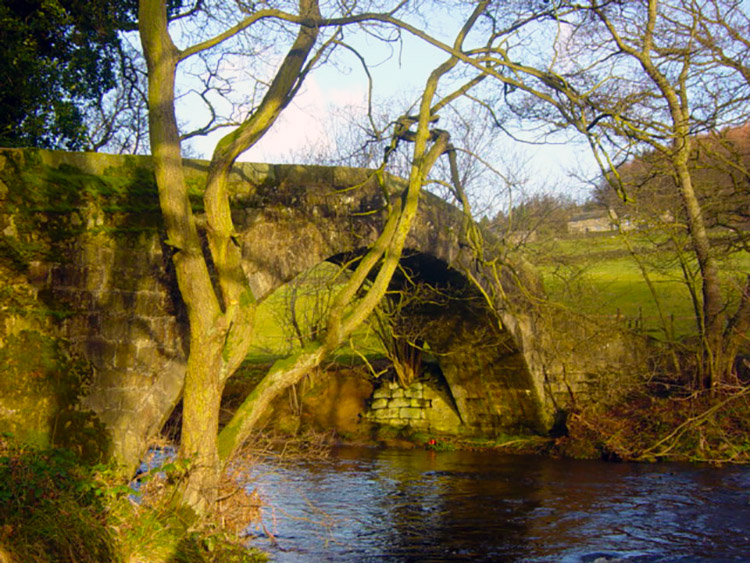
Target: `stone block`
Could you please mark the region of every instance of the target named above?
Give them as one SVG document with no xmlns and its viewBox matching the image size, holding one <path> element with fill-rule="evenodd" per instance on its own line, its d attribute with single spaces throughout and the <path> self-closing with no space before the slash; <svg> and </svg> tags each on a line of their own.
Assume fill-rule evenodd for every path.
<svg viewBox="0 0 750 563">
<path fill-rule="evenodd" d="M 104 369 L 109 368 L 113 365 L 116 351 L 116 343 L 97 337 L 92 337 L 86 343 L 86 354 L 89 360 L 99 369 Z"/>
<path fill-rule="evenodd" d="M 136 356 L 136 360 L 139 365 L 148 368 L 156 370 L 165 359 L 159 351 L 157 346 L 148 341 L 140 341 L 137 346 Z"/>
<path fill-rule="evenodd" d="M 409 404 L 404 406 L 408 406 L 418 408 L 427 408 L 431 402 L 431 401 L 418 398 L 413 398 L 409 399 Z"/>
<path fill-rule="evenodd" d="M 103 265 L 97 264 L 93 264 L 86 267 L 85 271 L 81 274 L 85 276 L 85 287 L 92 289 L 100 289 L 110 285 L 110 270 Z"/>
<path fill-rule="evenodd" d="M 423 397 L 423 391 L 421 388 L 417 389 L 412 386 L 405 390 L 405 397 L 409 398 L 420 399 Z"/>
<path fill-rule="evenodd" d="M 166 309 L 168 300 L 168 296 L 164 292 L 150 291 L 140 291 L 135 293 L 135 311 L 140 314 L 144 315 L 152 315 L 157 311 L 162 311 Z"/>
<path fill-rule="evenodd" d="M 289 164 L 291 165 L 280 165 L 276 167 L 276 174 L 277 180 L 280 184 L 295 185 L 303 185 L 307 186 L 311 185 L 329 186 L 333 186 L 333 169 L 322 166 L 306 166 Z"/>
<path fill-rule="evenodd" d="M 398 408 L 407 407 L 411 406 L 411 400 L 407 398 L 403 397 L 397 397 L 399 398 L 394 398 L 387 402 L 390 408 Z"/>
<path fill-rule="evenodd" d="M 361 168 L 356 168 L 340 167 L 338 166 L 333 169 L 333 186 L 337 188 L 347 188 L 366 181 L 368 178 L 369 171 Z"/>
<path fill-rule="evenodd" d="M 416 419 L 425 419 L 425 414 L 423 409 L 411 407 L 405 407 L 398 409 L 399 418 L 402 418 L 411 420 Z"/>
<path fill-rule="evenodd" d="M 373 395 L 372 394 L 373 399 L 377 399 L 390 397 L 390 391 L 385 387 L 380 387 L 374 390 Z"/>
<path fill-rule="evenodd" d="M 405 394 L 403 389 L 401 388 L 396 388 L 391 391 L 391 397 L 394 398 L 399 398 L 404 397 Z"/>
<path fill-rule="evenodd" d="M 81 269 L 73 265 L 60 265 L 52 268 L 51 275 L 51 285 L 56 288 L 69 287 L 79 288 L 84 287 L 84 283 L 85 277 L 82 272 Z"/>
<path fill-rule="evenodd" d="M 388 406 L 388 402 L 387 398 L 378 398 L 373 401 L 370 408 L 373 410 L 383 409 L 387 407 Z"/>
<path fill-rule="evenodd" d="M 383 419 L 393 419 L 399 417 L 399 409 L 389 408 L 385 408 L 387 409 L 382 409 L 375 411 L 376 415 L 376 418 Z"/>
<path fill-rule="evenodd" d="M 137 344 L 130 342 L 120 342 L 117 346 L 114 364 L 115 367 L 120 369 L 133 368 L 135 365 L 137 354 Z"/>
<path fill-rule="evenodd" d="M 236 225 L 240 225 L 244 223 L 246 214 L 244 210 L 240 209 L 231 209 L 232 222 Z"/>
<path fill-rule="evenodd" d="M 158 344 L 166 349 L 170 349 L 175 346 L 179 346 L 181 342 L 181 336 L 179 332 L 177 323 L 173 317 L 165 316 L 160 316 L 147 319 L 149 333 L 152 339 L 156 341 Z"/>
<path fill-rule="evenodd" d="M 101 331 L 101 335 L 106 339 L 117 342 L 129 340 L 133 337 L 133 326 L 129 318 L 124 316 L 118 317 L 108 316 L 103 319 L 100 319 Z"/>
<path fill-rule="evenodd" d="M 139 277 L 131 282 L 138 292 L 160 293 L 165 291 L 162 283 L 160 279 L 153 275 L 144 275 Z"/>
<path fill-rule="evenodd" d="M 31 284 L 41 285 L 45 283 L 49 280 L 51 268 L 48 263 L 40 261 L 30 261 L 28 267 L 27 278 Z"/>
<path fill-rule="evenodd" d="M 399 409 L 393 409 L 389 408 L 387 409 L 383 409 L 383 411 L 386 415 L 386 418 L 398 418 Z"/>
</svg>

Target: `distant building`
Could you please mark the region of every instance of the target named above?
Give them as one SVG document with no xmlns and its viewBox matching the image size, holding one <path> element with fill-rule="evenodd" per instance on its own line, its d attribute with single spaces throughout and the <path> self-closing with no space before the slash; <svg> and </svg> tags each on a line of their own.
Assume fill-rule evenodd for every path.
<svg viewBox="0 0 750 563">
<path fill-rule="evenodd" d="M 618 227 L 614 211 L 600 210 L 586 212 L 573 216 L 567 223 L 567 229 L 570 234 L 577 234 L 617 231 Z M 620 228 L 623 230 L 630 230 L 634 228 L 629 219 L 620 219 Z"/>
<path fill-rule="evenodd" d="M 606 210 L 599 210 L 579 214 L 572 217 L 567 223 L 568 232 L 574 234 L 583 234 L 595 232 L 606 232 L 616 230 L 616 226 L 613 222 Z"/>
</svg>

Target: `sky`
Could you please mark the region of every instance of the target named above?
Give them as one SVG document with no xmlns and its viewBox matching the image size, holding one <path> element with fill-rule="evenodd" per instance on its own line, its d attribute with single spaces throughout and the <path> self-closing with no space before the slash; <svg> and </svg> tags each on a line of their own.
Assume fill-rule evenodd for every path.
<svg viewBox="0 0 750 563">
<path fill-rule="evenodd" d="M 339 65 L 326 65 L 314 71 L 308 78 L 294 101 L 286 108 L 273 128 L 253 147 L 240 157 L 240 161 L 280 163 L 293 161 L 295 155 L 305 154 L 311 147 L 324 148 L 330 144 L 331 132 L 335 130 L 335 109 L 347 106 L 366 107 L 367 93 L 366 76 L 358 61 L 353 55 L 342 52 Z M 356 46 L 367 58 L 373 78 L 375 100 L 414 100 L 422 89 L 431 70 L 445 59 L 446 54 L 407 34 L 403 34 L 403 48 L 394 52 L 386 51 L 380 42 L 361 40 Z M 519 145 L 498 132 L 496 142 L 502 146 L 500 153 L 511 156 L 510 161 L 524 161 L 529 179 L 526 189 L 529 193 L 563 191 L 578 199 L 585 199 L 587 192 L 581 181 L 569 178 L 571 170 L 592 177 L 596 174 L 595 162 L 586 145 L 570 144 L 541 146 L 535 145 Z M 209 157 L 219 136 L 214 135 L 192 144 L 201 157 Z M 444 28 L 440 31 L 446 37 L 450 32 Z M 507 162 L 492 163 L 502 168 Z"/>
</svg>

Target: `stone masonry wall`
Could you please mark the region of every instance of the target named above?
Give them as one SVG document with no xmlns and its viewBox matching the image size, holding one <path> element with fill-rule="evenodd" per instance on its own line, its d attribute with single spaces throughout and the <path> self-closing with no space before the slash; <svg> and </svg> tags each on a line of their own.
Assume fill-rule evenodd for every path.
<svg viewBox="0 0 750 563">
<path fill-rule="evenodd" d="M 438 390 L 430 383 L 412 382 L 408 388 L 402 388 L 397 382 L 384 382 L 381 386 L 375 389 L 372 396 L 372 401 L 365 415 L 366 419 L 378 424 L 399 427 L 409 427 L 416 430 L 432 431 L 440 433 L 455 434 L 460 433 L 461 421 L 458 415 L 450 405 L 444 393 Z"/>
<path fill-rule="evenodd" d="M 14 391 L 0 392 L 0 427 L 28 441 L 68 445 L 90 458 L 120 456 L 143 449 L 144 436 L 156 434 L 165 420 L 164 404 L 173 404 L 181 391 L 185 363 L 184 340 L 185 326 L 180 320 L 179 301 L 174 294 L 168 250 L 162 245 L 161 220 L 149 159 L 22 150 L 0 150 L 0 273 L 7 289 L 0 297 L 0 359 L 6 356 L 0 386 L 11 385 Z"/>
<path fill-rule="evenodd" d="M 150 158 L 14 149 L 0 149 L 0 356 L 0 431 L 13 431 L 40 443 L 69 441 L 95 456 L 97 450 L 123 463 L 134 463 L 180 399 L 185 369 L 187 329 L 163 230 Z M 469 314 L 467 309 L 416 311 L 433 325 L 424 339 L 437 354 L 460 418 L 446 399 L 446 411 L 425 387 L 409 391 L 415 396 L 384 395 L 376 398 L 378 421 L 450 429 L 462 424 L 483 432 L 512 427 L 543 430 L 569 394 L 606 372 L 618 377 L 626 358 L 635 356 L 632 344 L 594 330 L 582 331 L 574 318 L 566 324 L 546 326 L 523 306 L 524 294 L 510 281 L 497 292 L 499 317 Z M 374 240 L 383 225 L 383 190 L 365 170 L 328 167 L 277 166 L 245 163 L 234 168 L 230 181 L 237 240 L 242 245 L 243 268 L 258 299 L 313 265 L 330 258 L 353 259 Z M 458 210 L 426 192 L 407 244 L 409 254 L 429 256 L 440 277 L 449 271 L 452 280 L 463 280 L 461 272 L 478 267 L 458 242 L 463 218 Z M 202 210 L 201 187 L 208 163 L 186 160 L 185 167 L 193 205 L 199 221 Z M 584 335 L 563 349 L 556 334 L 569 332 Z M 592 371 L 592 357 L 599 357 L 606 342 L 606 362 Z"/>
</svg>

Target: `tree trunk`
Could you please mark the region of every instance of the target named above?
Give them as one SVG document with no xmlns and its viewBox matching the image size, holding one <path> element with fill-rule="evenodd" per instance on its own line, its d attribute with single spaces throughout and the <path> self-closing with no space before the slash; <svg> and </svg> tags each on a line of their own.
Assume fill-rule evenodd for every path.
<svg viewBox="0 0 750 563">
<path fill-rule="evenodd" d="M 218 452 L 218 417 L 223 385 L 245 358 L 251 341 L 256 303 L 241 265 L 241 251 L 235 240 L 226 180 L 230 169 L 238 155 L 251 146 L 268 130 L 292 98 L 305 75 L 303 66 L 318 37 L 318 28 L 304 24 L 257 110 L 239 127 L 220 141 L 214 153 L 208 176 L 204 198 L 208 228 L 207 235 L 212 262 L 216 272 L 216 288 L 211 277 L 191 208 L 182 165 L 180 141 L 175 111 L 175 78 L 177 65 L 185 54 L 178 51 L 169 35 L 166 4 L 163 0 L 141 0 L 139 4 L 139 30 L 148 68 L 148 97 L 150 133 L 157 185 L 168 238 L 167 243 L 175 249 L 173 257 L 180 294 L 186 306 L 191 335 L 183 400 L 183 423 L 180 456 L 192 462 L 181 500 L 200 514 L 216 500 L 221 468 Z M 319 18 L 318 0 L 299 0 L 300 16 Z"/>
<path fill-rule="evenodd" d="M 702 292 L 703 299 L 701 325 L 702 355 L 702 384 L 709 388 L 725 380 L 731 374 L 726 370 L 727 363 L 724 334 L 726 319 L 721 291 L 718 265 L 711 246 L 699 201 L 695 193 L 687 162 L 689 146 L 679 151 L 686 153 L 677 156 L 674 161 L 679 189 L 685 207 L 689 232 L 701 274 Z"/>
<path fill-rule="evenodd" d="M 690 127 L 691 115 L 687 94 L 687 66 L 683 66 L 675 86 L 651 60 L 651 49 L 658 9 L 658 0 L 649 0 L 648 7 L 649 15 L 647 29 L 642 50 L 636 56 L 644 70 L 661 92 L 669 108 L 673 138 L 671 162 L 675 172 L 677 188 L 686 212 L 688 229 L 701 274 L 702 282 L 701 349 L 702 355 L 700 380 L 703 386 L 712 387 L 728 376 L 724 369 L 725 358 L 724 326 L 726 322 L 721 291 L 718 265 L 707 232 L 701 206 L 695 192 L 688 164 L 692 147 Z M 686 58 L 683 64 L 688 66 L 690 59 Z"/>
<path fill-rule="evenodd" d="M 180 141 L 174 107 L 175 77 L 178 53 L 167 31 L 166 5 L 160 0 L 141 0 L 139 7 L 139 29 L 148 69 L 149 126 L 155 173 L 161 208 L 167 233 L 167 243 L 174 248 L 173 260 L 179 289 L 187 310 L 191 333 L 184 398 L 183 432 L 180 456 L 193 460 L 195 471 L 190 473 L 185 491 L 185 502 L 199 512 L 209 504 L 218 487 L 218 469 L 216 449 L 216 437 L 222 353 L 226 332 L 221 309 L 213 288 L 189 200 L 182 164 Z"/>
<path fill-rule="evenodd" d="M 216 501 L 220 477 L 220 467 L 217 448 L 218 418 L 222 390 L 222 386 L 216 374 L 222 370 L 221 352 L 223 344 L 220 331 L 204 333 L 194 330 L 191 337 L 191 348 L 183 398 L 182 435 L 180 447 L 180 458 L 190 460 L 189 477 L 182 491 L 182 501 L 199 513 L 203 512 Z"/>
</svg>

